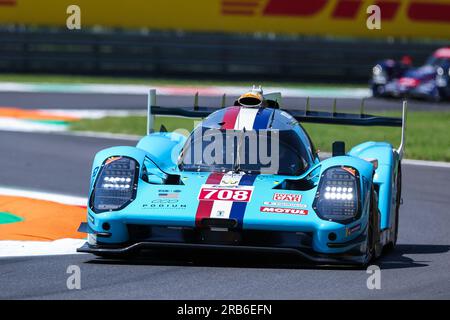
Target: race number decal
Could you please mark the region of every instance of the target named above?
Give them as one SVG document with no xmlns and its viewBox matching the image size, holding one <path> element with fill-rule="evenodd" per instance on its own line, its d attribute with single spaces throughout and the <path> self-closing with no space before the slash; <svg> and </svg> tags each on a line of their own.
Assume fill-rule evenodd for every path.
<svg viewBox="0 0 450 320">
<path fill-rule="evenodd" d="M 198 199 L 200 200 L 213 201 L 219 200 L 222 201 L 245 202 L 249 202 L 253 191 L 253 187 L 242 186 L 231 188 L 226 188 L 219 186 L 213 186 L 203 185 L 200 191 Z"/>
</svg>

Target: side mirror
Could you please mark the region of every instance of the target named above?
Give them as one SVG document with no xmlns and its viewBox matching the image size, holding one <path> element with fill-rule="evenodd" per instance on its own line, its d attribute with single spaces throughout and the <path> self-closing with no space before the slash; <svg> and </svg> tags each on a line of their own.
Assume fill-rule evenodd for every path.
<svg viewBox="0 0 450 320">
<path fill-rule="evenodd" d="M 341 141 L 334 141 L 332 145 L 332 155 L 333 157 L 337 156 L 341 156 L 345 155 L 345 142 Z"/>
</svg>

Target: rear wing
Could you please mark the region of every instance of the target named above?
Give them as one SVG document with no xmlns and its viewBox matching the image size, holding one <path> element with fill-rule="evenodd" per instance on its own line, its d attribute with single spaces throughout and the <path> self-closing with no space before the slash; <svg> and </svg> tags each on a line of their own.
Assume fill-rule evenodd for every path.
<svg viewBox="0 0 450 320">
<path fill-rule="evenodd" d="M 336 112 L 336 100 L 334 100 L 331 112 L 319 111 L 311 111 L 310 108 L 309 98 L 307 98 L 306 105 L 304 110 L 285 110 L 290 114 L 298 121 L 304 123 L 313 123 L 343 125 L 364 126 L 376 126 L 401 127 L 401 141 L 397 151 L 401 160 L 404 154 L 406 135 L 407 100 L 403 101 L 402 110 L 402 118 L 377 116 L 364 113 L 364 100 L 361 102 L 359 114 Z M 156 100 L 156 90 L 150 89 L 148 97 L 148 109 L 147 134 L 151 133 L 153 127 L 155 115 L 159 115 L 178 116 L 192 118 L 203 118 L 218 110 L 218 108 L 206 107 L 202 107 L 198 106 L 198 92 L 194 98 L 194 105 L 191 107 L 170 107 L 158 106 Z M 222 98 L 221 108 L 225 107 L 225 94 Z"/>
<path fill-rule="evenodd" d="M 369 126 L 401 127 L 401 141 L 397 151 L 401 160 L 403 158 L 406 140 L 406 126 L 407 106 L 407 102 L 405 99 L 402 104 L 402 117 L 391 117 L 377 116 L 364 113 L 364 100 L 361 101 L 360 110 L 360 114 L 346 113 L 342 113 L 336 112 L 336 100 L 334 100 L 333 106 L 331 112 L 317 111 L 310 111 L 309 98 L 307 98 L 305 110 L 296 111 L 298 110 L 293 111 L 289 110 L 289 112 L 297 121 L 305 123 L 315 123 L 340 125 Z"/>
</svg>

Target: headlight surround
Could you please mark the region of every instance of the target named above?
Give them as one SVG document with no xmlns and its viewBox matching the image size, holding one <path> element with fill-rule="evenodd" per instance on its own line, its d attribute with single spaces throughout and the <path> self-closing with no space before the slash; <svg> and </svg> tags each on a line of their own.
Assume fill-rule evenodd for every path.
<svg viewBox="0 0 450 320">
<path fill-rule="evenodd" d="M 447 76 L 445 71 L 444 68 L 440 67 L 437 70 L 437 74 L 435 80 L 436 85 L 439 87 L 446 87 L 448 84 L 448 78 L 450 75 L 450 67 L 448 71 L 449 75 Z"/>
<path fill-rule="evenodd" d="M 373 67 L 372 74 L 373 72 L 373 79 L 374 83 L 379 84 L 386 84 L 387 82 L 387 75 L 386 73 L 380 65 L 375 65 L 377 66 Z"/>
<path fill-rule="evenodd" d="M 346 166 L 337 166 L 326 169 L 322 174 L 321 179 L 315 197 L 313 204 L 313 208 L 321 219 L 347 224 L 359 218 L 361 213 L 360 196 L 360 179 L 358 171 L 354 168 Z"/>
<path fill-rule="evenodd" d="M 90 199 L 90 207 L 93 212 L 97 213 L 120 210 L 127 206 L 130 202 L 134 200 L 136 196 L 137 186 L 139 174 L 139 164 L 135 159 L 124 156 L 113 156 L 106 159 L 103 163 L 99 171 Z"/>
<path fill-rule="evenodd" d="M 383 71 L 381 66 L 380 65 L 376 65 L 372 70 L 374 75 L 380 75 L 382 72 Z"/>
</svg>

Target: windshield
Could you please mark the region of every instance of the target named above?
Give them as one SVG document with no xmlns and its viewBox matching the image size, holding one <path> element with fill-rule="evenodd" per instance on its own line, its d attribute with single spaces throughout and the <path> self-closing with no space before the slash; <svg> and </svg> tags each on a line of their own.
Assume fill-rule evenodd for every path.
<svg viewBox="0 0 450 320">
<path fill-rule="evenodd" d="M 292 130 L 228 130 L 197 127 L 188 139 L 181 153 L 179 160 L 179 169 L 187 171 L 221 171 L 225 172 L 232 171 L 242 171 L 248 173 L 254 173 L 289 175 L 298 175 L 304 172 L 308 167 L 306 151 L 296 132 Z"/>
</svg>

